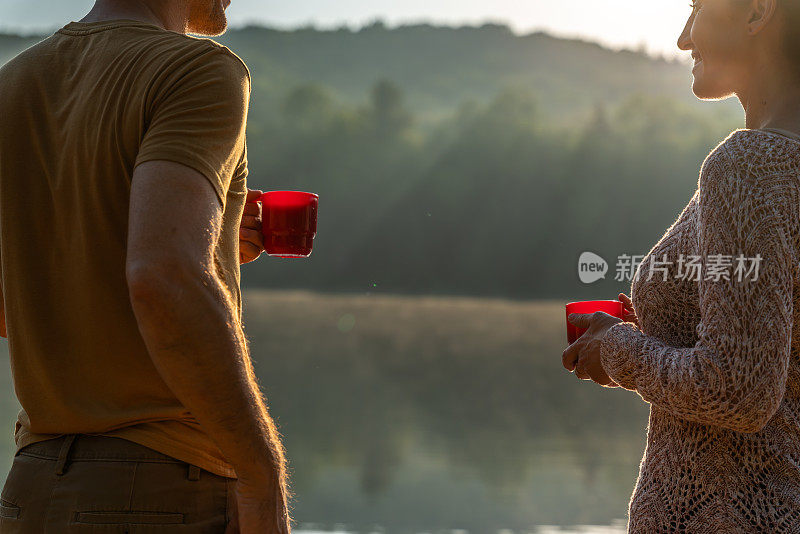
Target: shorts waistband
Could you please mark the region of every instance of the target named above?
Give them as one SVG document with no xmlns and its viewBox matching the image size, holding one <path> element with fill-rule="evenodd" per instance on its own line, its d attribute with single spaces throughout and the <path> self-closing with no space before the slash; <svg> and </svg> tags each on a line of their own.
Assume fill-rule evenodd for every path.
<svg viewBox="0 0 800 534">
<path fill-rule="evenodd" d="M 146 461 L 170 463 L 185 463 L 170 456 L 144 446 L 122 438 L 107 436 L 99 436 L 83 434 L 67 434 L 57 438 L 36 442 L 21 449 L 18 454 L 33 456 L 44 459 L 57 460 L 67 458 L 71 461 L 121 460 L 136 461 Z"/>
</svg>

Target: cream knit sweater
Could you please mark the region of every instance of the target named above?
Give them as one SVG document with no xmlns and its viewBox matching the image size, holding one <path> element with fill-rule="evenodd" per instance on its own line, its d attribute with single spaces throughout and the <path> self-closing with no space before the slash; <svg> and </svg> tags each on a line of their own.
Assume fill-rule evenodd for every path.
<svg viewBox="0 0 800 534">
<path fill-rule="evenodd" d="M 694 196 L 637 268 L 631 287 L 631 296 L 641 329 L 630 321 L 612 325 L 600 343 L 601 363 L 611 378 L 622 387 L 635 392 L 651 406 L 646 445 L 629 508 L 628 532 L 651 534 L 666 532 L 713 533 L 800 533 L 800 336 L 792 330 L 800 325 L 800 287 L 798 283 L 800 240 L 800 140 L 763 130 L 743 129 L 732 132 L 704 161 Z"/>
</svg>

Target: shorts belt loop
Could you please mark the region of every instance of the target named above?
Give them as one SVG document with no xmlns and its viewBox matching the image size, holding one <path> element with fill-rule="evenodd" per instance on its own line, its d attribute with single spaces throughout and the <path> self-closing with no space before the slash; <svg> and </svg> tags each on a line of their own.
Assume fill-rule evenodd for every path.
<svg viewBox="0 0 800 534">
<path fill-rule="evenodd" d="M 188 479 L 192 481 L 196 481 L 199 480 L 200 476 L 200 468 L 194 465 L 190 464 L 189 466 L 188 473 Z"/>
<path fill-rule="evenodd" d="M 78 434 L 67 434 L 61 446 L 56 466 L 55 474 L 59 476 L 63 475 L 66 470 L 66 465 L 71 448 Z"/>
</svg>

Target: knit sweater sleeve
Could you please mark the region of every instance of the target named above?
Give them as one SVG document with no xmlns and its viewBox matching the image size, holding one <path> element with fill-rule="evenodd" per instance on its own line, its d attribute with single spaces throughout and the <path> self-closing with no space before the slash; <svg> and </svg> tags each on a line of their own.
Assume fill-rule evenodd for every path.
<svg viewBox="0 0 800 534">
<path fill-rule="evenodd" d="M 766 166 L 760 169 L 750 163 L 741 146 L 728 147 L 724 142 L 705 160 L 698 184 L 697 229 L 698 254 L 701 258 L 702 274 L 690 283 L 699 283 L 700 323 L 696 326 L 697 340 L 693 347 L 673 347 L 645 334 L 632 321 L 612 325 L 600 342 L 601 363 L 608 375 L 623 388 L 637 392 L 642 399 L 682 419 L 744 432 L 760 432 L 778 410 L 786 390 L 790 357 L 793 320 L 793 284 L 796 266 L 794 220 L 797 216 L 795 175 Z M 714 274 L 709 267 L 720 255 L 733 257 L 728 279 Z M 736 258 L 741 254 L 747 267 L 753 266 L 749 259 L 761 257 L 757 273 L 735 273 Z"/>
</svg>

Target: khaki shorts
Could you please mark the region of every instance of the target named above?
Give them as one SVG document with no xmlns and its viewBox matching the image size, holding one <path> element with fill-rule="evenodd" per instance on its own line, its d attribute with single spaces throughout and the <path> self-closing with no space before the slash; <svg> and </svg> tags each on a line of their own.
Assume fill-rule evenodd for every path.
<svg viewBox="0 0 800 534">
<path fill-rule="evenodd" d="M 26 446 L 16 454 L 0 498 L 0 534 L 138 533 L 169 534 L 224 534 L 234 502 L 233 492 L 235 481 L 206 471 L 141 445 L 119 438 L 72 434 Z"/>
</svg>

